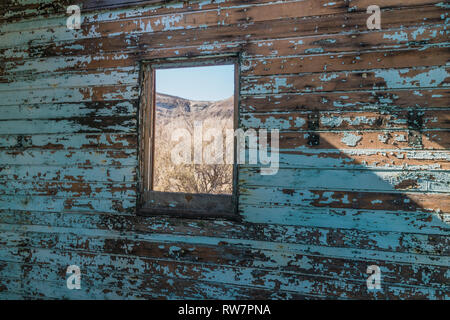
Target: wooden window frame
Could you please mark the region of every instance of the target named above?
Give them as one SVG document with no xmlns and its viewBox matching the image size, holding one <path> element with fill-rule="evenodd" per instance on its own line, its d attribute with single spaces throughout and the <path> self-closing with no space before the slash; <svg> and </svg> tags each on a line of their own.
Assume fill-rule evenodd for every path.
<svg viewBox="0 0 450 320">
<path fill-rule="evenodd" d="M 156 59 L 142 62 L 141 75 L 141 90 L 139 120 L 139 171 L 138 210 L 138 214 L 147 216 L 162 215 L 189 218 L 222 218 L 234 220 L 240 220 L 238 213 L 238 170 L 236 140 L 234 140 L 233 183 L 233 190 L 231 195 L 227 195 L 184 193 L 165 192 L 153 191 L 154 149 L 155 115 L 155 71 L 159 69 L 227 65 L 234 65 L 234 107 L 233 122 L 235 131 L 239 126 L 239 88 L 240 68 L 239 57 L 236 53 L 190 58 L 174 58 Z"/>
</svg>

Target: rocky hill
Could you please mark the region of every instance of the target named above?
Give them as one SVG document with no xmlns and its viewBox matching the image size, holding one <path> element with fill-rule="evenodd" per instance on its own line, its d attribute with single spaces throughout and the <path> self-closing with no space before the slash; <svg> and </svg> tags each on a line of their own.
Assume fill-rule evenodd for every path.
<svg viewBox="0 0 450 320">
<path fill-rule="evenodd" d="M 196 119 L 196 120 L 215 119 L 219 120 L 232 118 L 234 107 L 234 100 L 233 96 L 224 100 L 216 101 L 195 101 L 169 95 L 156 93 L 156 111 L 158 120 L 161 120 L 171 118 L 175 118 L 187 115 Z"/>
</svg>

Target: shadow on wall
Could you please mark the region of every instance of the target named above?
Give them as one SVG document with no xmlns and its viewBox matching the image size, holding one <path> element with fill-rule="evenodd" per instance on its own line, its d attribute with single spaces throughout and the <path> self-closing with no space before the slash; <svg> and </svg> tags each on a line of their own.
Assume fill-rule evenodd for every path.
<svg viewBox="0 0 450 320">
<path fill-rule="evenodd" d="M 308 132 L 286 132 L 280 134 L 280 170 L 275 176 L 260 176 L 258 168 L 243 168 L 242 181 L 244 185 L 242 201 L 264 212 L 252 214 L 251 220 L 255 222 L 266 222 L 296 224 L 341 228 L 360 228 L 364 223 L 371 224 L 370 229 L 382 231 L 417 232 L 423 228 L 433 231 L 425 233 L 449 234 L 448 214 L 450 207 L 448 194 L 450 187 L 449 173 L 445 171 L 450 168 L 448 149 L 450 145 L 448 132 L 423 130 L 424 122 L 433 121 L 414 111 L 406 112 L 402 115 L 387 112 L 382 114 L 374 112 L 379 130 L 385 127 L 386 117 L 393 117 L 393 121 L 402 116 L 406 120 L 403 129 L 379 131 L 323 132 L 314 130 L 331 119 L 313 112 L 306 124 Z M 298 214 L 299 209 L 306 212 L 312 211 L 310 219 L 307 213 Z M 280 210 L 274 218 L 277 207 L 286 207 L 285 211 Z M 265 209 L 271 207 L 275 210 L 264 214 Z M 320 212 L 316 213 L 314 208 L 320 208 Z M 357 149 L 363 145 L 365 149 Z"/>
</svg>

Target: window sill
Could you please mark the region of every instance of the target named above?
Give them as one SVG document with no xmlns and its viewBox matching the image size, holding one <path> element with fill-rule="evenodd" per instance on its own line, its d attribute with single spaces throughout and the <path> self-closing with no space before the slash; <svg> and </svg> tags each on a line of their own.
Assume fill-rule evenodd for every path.
<svg viewBox="0 0 450 320">
<path fill-rule="evenodd" d="M 155 208 L 147 207 L 143 207 L 137 211 L 137 215 L 142 216 L 167 216 L 176 218 L 193 219 L 210 219 L 214 220 L 221 219 L 235 221 L 242 221 L 241 217 L 237 213 L 227 212 L 212 212 L 196 210 L 189 210 L 174 208 L 163 208 L 153 207 Z"/>
</svg>

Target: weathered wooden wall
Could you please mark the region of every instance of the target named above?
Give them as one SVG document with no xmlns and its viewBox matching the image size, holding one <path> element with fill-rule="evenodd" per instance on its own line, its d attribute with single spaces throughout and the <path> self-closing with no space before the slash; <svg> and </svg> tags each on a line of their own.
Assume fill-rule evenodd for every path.
<svg viewBox="0 0 450 320">
<path fill-rule="evenodd" d="M 65 8 L 71 1 L 5 0 L 0 9 L 0 298 L 388 298 L 449 298 L 450 153 L 448 4 L 441 0 L 306 0 L 300 1 L 244 0 L 155 3 L 111 10 L 83 11 L 82 30 L 67 30 Z M 136 217 L 135 213 L 137 181 L 137 122 L 140 60 L 153 58 L 190 56 L 241 51 L 240 125 L 244 128 L 280 128 L 281 168 L 276 176 L 260 176 L 256 167 L 244 166 L 240 169 L 239 207 L 243 222 Z M 382 291 L 371 292 L 366 288 L 367 266 L 375 264 L 382 268 Z M 82 290 L 66 289 L 66 267 L 75 264 L 82 268 Z M 366 8 L 374 3 L 382 7 L 382 30 L 368 30 Z"/>
</svg>

